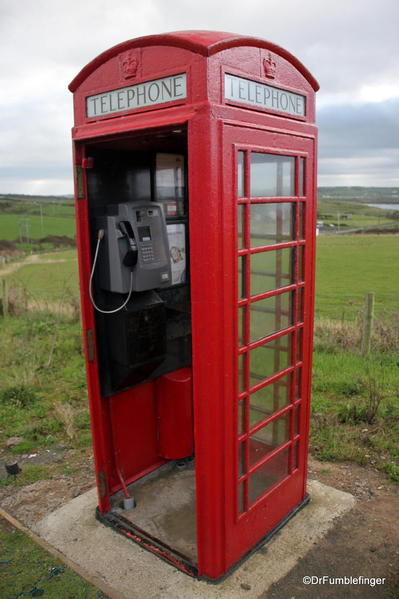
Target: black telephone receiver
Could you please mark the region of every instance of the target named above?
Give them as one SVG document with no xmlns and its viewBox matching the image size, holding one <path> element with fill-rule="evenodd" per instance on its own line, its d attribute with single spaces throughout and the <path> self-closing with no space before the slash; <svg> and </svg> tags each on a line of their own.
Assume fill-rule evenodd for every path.
<svg viewBox="0 0 399 599">
<path fill-rule="evenodd" d="M 126 254 L 123 260 L 123 264 L 126 266 L 131 267 L 135 266 L 137 264 L 138 256 L 138 249 L 133 230 L 130 221 L 119 221 L 119 227 L 121 231 L 127 238 L 130 249 Z"/>
</svg>

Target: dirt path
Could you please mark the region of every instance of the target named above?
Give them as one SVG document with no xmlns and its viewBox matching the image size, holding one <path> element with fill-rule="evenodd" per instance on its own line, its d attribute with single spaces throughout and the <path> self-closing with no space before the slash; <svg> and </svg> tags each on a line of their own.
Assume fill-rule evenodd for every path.
<svg viewBox="0 0 399 599">
<path fill-rule="evenodd" d="M 22 267 L 26 265 L 33 264 L 40 264 L 59 263 L 69 261 L 66 259 L 43 259 L 40 254 L 31 254 L 26 257 L 20 261 L 14 262 L 0 269 L 0 276 L 7 276 L 13 273 L 18 270 Z"/>
<path fill-rule="evenodd" d="M 52 312 L 56 314 L 63 314 L 71 316 L 76 312 L 76 307 L 68 303 L 63 303 L 62 301 L 54 302 L 47 300 L 35 298 L 37 299 L 28 299 L 26 302 L 26 309 L 33 311 L 42 311 L 44 310 Z M 14 262 L 0 269 L 0 277 L 11 275 L 26 265 L 37 264 L 45 264 L 64 263 L 70 261 L 69 259 L 61 258 L 44 258 L 39 254 L 32 254 L 27 256 L 22 260 Z"/>
</svg>

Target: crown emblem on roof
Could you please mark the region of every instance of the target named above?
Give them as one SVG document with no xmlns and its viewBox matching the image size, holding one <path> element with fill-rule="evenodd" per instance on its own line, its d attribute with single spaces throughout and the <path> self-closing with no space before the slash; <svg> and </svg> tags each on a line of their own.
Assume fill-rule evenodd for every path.
<svg viewBox="0 0 399 599">
<path fill-rule="evenodd" d="M 265 76 L 272 79 L 275 78 L 276 72 L 276 63 L 272 58 L 271 54 L 269 51 L 268 56 L 268 57 L 263 60 L 263 64 Z"/>
<path fill-rule="evenodd" d="M 137 53 L 131 51 L 120 55 L 119 60 L 120 68 L 123 78 L 127 79 L 136 77 L 139 63 L 138 62 Z"/>
</svg>

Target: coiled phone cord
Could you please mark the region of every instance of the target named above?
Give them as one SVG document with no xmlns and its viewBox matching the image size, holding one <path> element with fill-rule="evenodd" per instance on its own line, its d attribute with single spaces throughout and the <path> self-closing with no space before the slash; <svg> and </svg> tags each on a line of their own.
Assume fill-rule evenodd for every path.
<svg viewBox="0 0 399 599">
<path fill-rule="evenodd" d="M 127 298 L 122 305 L 115 309 L 111 310 L 104 310 L 98 307 L 94 300 L 93 295 L 92 284 L 99 251 L 100 243 L 104 236 L 104 229 L 99 229 L 98 234 L 97 243 L 94 257 L 93 264 L 90 276 L 89 287 L 89 294 L 91 302 L 94 308 L 99 312 L 105 314 L 109 314 L 116 313 L 123 309 L 128 303 L 130 299 L 132 293 L 133 287 L 133 273 L 131 270 L 130 277 L 130 287 Z"/>
</svg>

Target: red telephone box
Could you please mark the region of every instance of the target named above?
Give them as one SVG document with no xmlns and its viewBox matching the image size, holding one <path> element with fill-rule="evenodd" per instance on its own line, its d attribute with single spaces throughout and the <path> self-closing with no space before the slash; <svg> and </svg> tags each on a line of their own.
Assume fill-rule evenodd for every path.
<svg viewBox="0 0 399 599">
<path fill-rule="evenodd" d="M 99 503 L 98 518 L 191 575 L 217 580 L 278 529 L 308 501 L 306 490 L 314 287 L 316 137 L 314 97 L 319 85 L 305 67 L 287 51 L 264 40 L 218 32 L 192 31 L 136 38 L 111 48 L 90 62 L 69 85 L 74 95 L 75 126 L 73 130 L 78 250 L 85 352 Z"/>
</svg>

